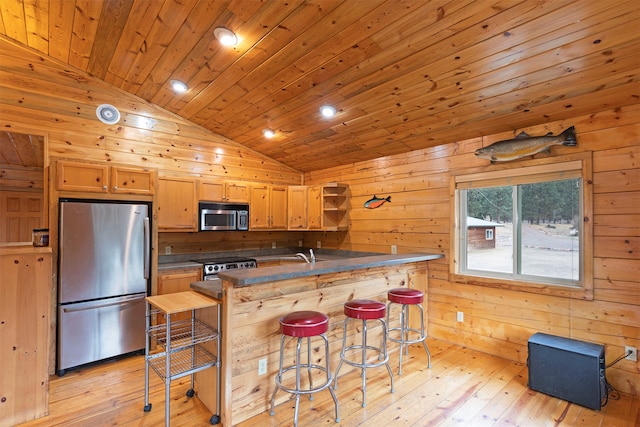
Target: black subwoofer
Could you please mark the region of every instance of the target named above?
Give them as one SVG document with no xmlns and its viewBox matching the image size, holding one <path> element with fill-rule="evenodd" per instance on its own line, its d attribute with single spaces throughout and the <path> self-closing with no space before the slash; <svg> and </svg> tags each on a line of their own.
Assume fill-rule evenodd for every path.
<svg viewBox="0 0 640 427">
<path fill-rule="evenodd" d="M 528 385 L 531 389 L 593 409 L 599 410 L 606 393 L 605 364 L 604 346 L 592 343 L 540 333 L 536 333 L 528 340 Z"/>
</svg>

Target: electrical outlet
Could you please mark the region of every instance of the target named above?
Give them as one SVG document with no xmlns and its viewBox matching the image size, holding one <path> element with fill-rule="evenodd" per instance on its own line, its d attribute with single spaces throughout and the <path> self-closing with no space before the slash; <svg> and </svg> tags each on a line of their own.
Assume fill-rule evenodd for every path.
<svg viewBox="0 0 640 427">
<path fill-rule="evenodd" d="M 276 246 L 276 242 L 272 242 L 272 249 L 275 249 L 277 245 Z"/>
<path fill-rule="evenodd" d="M 637 362 L 637 348 L 629 346 L 625 346 L 625 355 L 629 354 L 626 357 L 626 359 L 634 362 Z M 628 353 L 631 352 L 631 354 Z"/>
<path fill-rule="evenodd" d="M 457 322 L 464 322 L 464 313 L 460 311 L 458 311 L 456 315 L 456 318 Z"/>
<path fill-rule="evenodd" d="M 304 241 L 300 240 L 298 242 L 298 247 L 302 247 L 303 246 L 303 242 Z"/>
<path fill-rule="evenodd" d="M 261 358 L 263 359 L 259 359 L 258 366 L 258 375 L 265 375 L 267 371 L 267 358 Z"/>
<path fill-rule="evenodd" d="M 397 254 L 397 245 L 391 245 L 391 254 Z"/>
<path fill-rule="evenodd" d="M 165 255 L 170 255 L 171 253 L 171 246 L 166 246 L 165 249 Z"/>
<path fill-rule="evenodd" d="M 321 241 L 317 241 L 316 247 L 319 249 L 321 248 Z"/>
</svg>

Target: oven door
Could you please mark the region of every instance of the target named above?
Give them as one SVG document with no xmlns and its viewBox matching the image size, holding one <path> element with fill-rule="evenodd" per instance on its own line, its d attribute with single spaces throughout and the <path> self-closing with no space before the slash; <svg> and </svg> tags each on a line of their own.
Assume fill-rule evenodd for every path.
<svg viewBox="0 0 640 427">
<path fill-rule="evenodd" d="M 235 230 L 237 229 L 237 210 L 215 209 L 200 209 L 200 231 L 212 231 Z"/>
</svg>

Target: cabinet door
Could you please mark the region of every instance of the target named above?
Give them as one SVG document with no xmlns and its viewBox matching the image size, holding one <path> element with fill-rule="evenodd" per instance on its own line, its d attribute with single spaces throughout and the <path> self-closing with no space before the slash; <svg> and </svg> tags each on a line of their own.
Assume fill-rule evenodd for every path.
<svg viewBox="0 0 640 427">
<path fill-rule="evenodd" d="M 157 213 L 158 227 L 159 231 L 197 231 L 197 210 L 196 189 L 195 180 L 191 179 L 164 177 L 158 178 Z"/>
<path fill-rule="evenodd" d="M 74 191 L 95 192 L 104 193 L 108 192 L 109 172 L 109 166 L 103 165 L 75 162 L 57 161 L 57 189 L 63 191 Z"/>
<path fill-rule="evenodd" d="M 314 186 L 308 188 L 307 200 L 308 204 L 307 208 L 308 210 L 308 229 L 320 229 L 322 226 L 322 186 Z"/>
<path fill-rule="evenodd" d="M 230 181 L 225 183 L 225 201 L 232 202 L 248 203 L 250 198 L 250 191 L 249 184 L 247 183 L 235 181 Z"/>
<path fill-rule="evenodd" d="M 187 291 L 191 290 L 190 284 L 193 282 L 202 280 L 202 269 L 198 268 L 199 269 L 192 269 L 160 271 L 158 275 L 157 294 L 160 295 Z M 189 311 L 173 315 L 172 321 L 186 319 L 190 319 L 191 313 Z M 158 318 L 158 323 L 164 323 L 164 319 Z"/>
<path fill-rule="evenodd" d="M 307 186 L 289 186 L 288 191 L 288 229 L 293 230 L 303 230 L 307 228 Z"/>
<path fill-rule="evenodd" d="M 204 181 L 200 180 L 199 183 L 199 201 L 204 201 L 219 202 L 224 201 L 224 182 Z"/>
<path fill-rule="evenodd" d="M 140 194 L 153 195 L 154 181 L 154 175 L 153 171 L 131 168 L 112 167 L 111 172 L 111 191 L 114 193 Z"/>
<path fill-rule="evenodd" d="M 263 229 L 268 229 L 270 224 L 269 223 L 269 186 L 265 185 L 260 186 L 251 186 L 250 193 L 251 193 L 250 200 L 250 230 Z"/>
<path fill-rule="evenodd" d="M 287 186 L 272 186 L 270 192 L 270 225 L 271 229 L 280 229 L 287 230 Z"/>
</svg>

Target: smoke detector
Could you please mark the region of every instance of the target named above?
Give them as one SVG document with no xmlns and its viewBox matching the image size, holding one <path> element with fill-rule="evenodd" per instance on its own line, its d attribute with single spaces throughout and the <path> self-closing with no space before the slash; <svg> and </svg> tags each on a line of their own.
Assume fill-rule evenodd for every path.
<svg viewBox="0 0 640 427">
<path fill-rule="evenodd" d="M 112 125 L 118 123 L 120 119 L 120 113 L 117 108 L 112 105 L 108 104 L 103 104 L 98 106 L 96 110 L 96 114 L 99 120 L 105 124 Z"/>
</svg>

